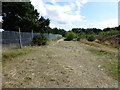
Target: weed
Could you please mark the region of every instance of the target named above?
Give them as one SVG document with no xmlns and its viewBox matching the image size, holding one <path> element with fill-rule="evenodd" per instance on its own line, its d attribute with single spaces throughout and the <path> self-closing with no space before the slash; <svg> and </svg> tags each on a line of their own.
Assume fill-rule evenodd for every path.
<svg viewBox="0 0 120 90">
<path fill-rule="evenodd" d="M 32 78 L 31 77 L 27 77 L 24 79 L 28 80 L 32 80 Z"/>
</svg>

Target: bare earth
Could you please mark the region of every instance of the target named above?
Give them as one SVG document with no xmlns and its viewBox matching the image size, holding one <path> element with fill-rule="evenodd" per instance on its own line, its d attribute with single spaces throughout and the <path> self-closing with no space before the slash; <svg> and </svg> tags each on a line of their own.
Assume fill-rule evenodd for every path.
<svg viewBox="0 0 120 90">
<path fill-rule="evenodd" d="M 37 48 L 36 51 L 31 53 L 24 56 L 17 57 L 16 59 L 9 61 L 4 64 L 3 65 L 3 88 L 50 88 L 115 88 L 113 87 L 117 88 L 118 86 L 118 82 L 111 77 L 106 74 L 102 69 L 97 66 L 99 66 L 101 61 L 106 57 L 102 56 L 97 56 L 86 50 L 86 48 L 91 48 L 90 46 L 83 44 L 79 42 L 71 41 L 65 41 L 61 40 L 56 42 L 55 41 L 51 42 L 50 43 L 48 46 L 42 47 Z"/>
</svg>

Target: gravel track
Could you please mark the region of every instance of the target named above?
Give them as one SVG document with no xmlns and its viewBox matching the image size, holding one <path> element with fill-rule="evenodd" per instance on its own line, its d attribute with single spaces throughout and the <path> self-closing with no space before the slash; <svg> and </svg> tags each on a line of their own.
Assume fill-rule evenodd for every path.
<svg viewBox="0 0 120 90">
<path fill-rule="evenodd" d="M 3 88 L 50 88 L 117 88 L 118 86 L 118 82 L 111 77 L 109 76 L 102 70 L 98 67 L 100 65 L 100 61 L 104 58 L 106 58 L 104 56 L 102 57 L 97 56 L 86 50 L 86 48 L 91 48 L 90 46 L 83 44 L 79 42 L 71 41 L 63 41 L 61 40 L 57 42 L 53 41 L 47 46 L 37 48 L 36 51 L 26 55 L 18 57 L 13 60 L 9 61 L 4 64 L 3 65 Z"/>
</svg>

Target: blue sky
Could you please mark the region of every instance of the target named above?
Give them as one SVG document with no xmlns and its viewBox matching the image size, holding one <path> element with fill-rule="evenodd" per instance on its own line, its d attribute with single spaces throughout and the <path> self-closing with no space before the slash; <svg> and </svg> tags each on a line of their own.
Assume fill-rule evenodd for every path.
<svg viewBox="0 0 120 90">
<path fill-rule="evenodd" d="M 118 14 L 118 3 L 114 2 L 89 2 L 85 4 L 81 9 L 81 14 L 86 17 L 86 19 L 95 22 L 93 21 L 97 22 L 95 21 L 100 21 L 113 18 L 117 18 Z"/>
<path fill-rule="evenodd" d="M 40 16 L 44 16 L 45 18 L 49 18 L 51 22 L 50 25 L 50 27 L 55 28 L 55 27 L 62 28 L 66 30 L 71 30 L 73 28 L 98 28 L 102 29 L 108 27 L 114 27 L 118 26 L 118 0 L 30 0 L 34 7 L 37 9 L 40 14 Z M 0 19 L 1 21 L 1 16 Z"/>
</svg>

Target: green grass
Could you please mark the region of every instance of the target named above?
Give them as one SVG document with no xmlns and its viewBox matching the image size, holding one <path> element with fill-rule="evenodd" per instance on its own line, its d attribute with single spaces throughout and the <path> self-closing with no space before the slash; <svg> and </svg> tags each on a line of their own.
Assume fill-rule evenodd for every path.
<svg viewBox="0 0 120 90">
<path fill-rule="evenodd" d="M 108 75 L 113 77 L 115 80 L 119 80 L 118 77 L 119 79 L 119 75 L 118 75 L 120 72 L 120 71 L 118 71 L 120 68 L 120 64 L 119 66 L 117 61 L 108 62 L 110 61 L 104 60 L 106 62 L 103 64 L 103 68 L 105 68 Z"/>
<path fill-rule="evenodd" d="M 116 56 L 114 52 L 112 52 L 104 50 L 93 49 L 89 48 L 91 49 L 86 49 L 89 51 L 94 54 L 102 56 L 104 55 L 105 56 L 117 57 Z"/>
<path fill-rule="evenodd" d="M 95 55 L 97 55 L 101 57 L 102 59 L 102 68 L 104 68 L 106 72 L 109 76 L 113 77 L 113 79 L 118 80 L 120 79 L 119 75 L 117 74 L 120 74 L 120 70 L 119 72 L 120 68 L 120 65 L 118 63 L 118 56 L 113 52 L 108 51 L 104 50 L 92 49 L 86 49 Z M 106 56 L 104 58 L 101 56 Z"/>
<path fill-rule="evenodd" d="M 23 55 L 25 55 L 31 52 L 35 49 L 35 47 L 27 46 L 29 47 L 24 47 L 21 49 L 17 48 L 13 48 L 5 50 L 2 51 L 2 59 L 3 61 L 10 60 L 11 60 L 16 57 Z"/>
</svg>

